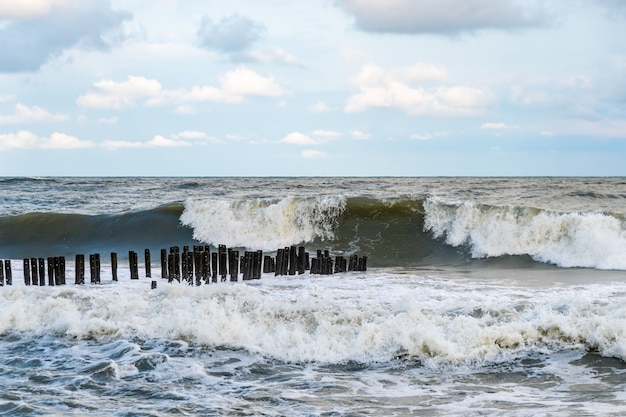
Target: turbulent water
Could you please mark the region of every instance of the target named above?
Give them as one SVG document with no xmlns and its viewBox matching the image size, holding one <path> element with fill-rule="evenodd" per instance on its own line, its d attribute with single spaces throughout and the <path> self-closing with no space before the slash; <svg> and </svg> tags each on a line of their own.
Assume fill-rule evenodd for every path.
<svg viewBox="0 0 626 417">
<path fill-rule="evenodd" d="M 12 261 L 13 285 L 0 287 L 0 405 L 0 415 L 105 415 L 134 416 L 207 415 L 399 416 L 422 415 L 624 415 L 626 405 L 626 178 L 0 178 L 0 259 Z M 130 280 L 127 252 L 197 244 L 264 251 L 268 255 L 285 246 L 302 245 L 310 252 L 327 248 L 332 255 L 367 255 L 368 271 L 328 275 L 263 276 L 260 280 L 190 286 L 154 277 Z M 23 279 L 22 258 L 67 256 L 68 285 L 52 287 L 25 286 Z M 76 253 L 101 253 L 102 284 L 73 285 Z M 120 253 L 119 282 L 112 281 L 108 252 Z M 158 282 L 157 290 L 150 288 L 152 278 Z M 161 272 L 157 259 L 151 270 Z"/>
</svg>

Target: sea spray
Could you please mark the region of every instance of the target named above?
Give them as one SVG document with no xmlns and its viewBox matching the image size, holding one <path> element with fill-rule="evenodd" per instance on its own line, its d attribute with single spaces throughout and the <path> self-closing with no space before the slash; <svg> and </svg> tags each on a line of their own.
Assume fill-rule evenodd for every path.
<svg viewBox="0 0 626 417">
<path fill-rule="evenodd" d="M 245 247 L 266 250 L 271 250 L 305 242 L 311 242 L 316 239 L 325 240 L 333 238 L 338 221 L 346 206 L 346 200 L 343 196 L 298 197 L 291 196 L 280 199 L 259 199 L 239 200 L 217 199 L 212 198 L 190 199 L 185 203 L 185 209 L 180 218 L 181 224 L 193 228 L 193 237 L 204 244 L 224 244 L 230 247 Z"/>
<path fill-rule="evenodd" d="M 586 267 L 602 269 L 626 269 L 626 225 L 618 217 L 600 212 L 578 212 L 562 213 L 529 207 L 484 205 L 472 202 L 446 203 L 430 198 L 424 202 L 424 229 L 432 233 L 435 238 L 443 238 L 447 244 L 454 246 L 468 245 L 473 257 L 498 257 L 508 255 L 530 255 L 537 261 L 551 263 L 564 267 Z"/>
</svg>

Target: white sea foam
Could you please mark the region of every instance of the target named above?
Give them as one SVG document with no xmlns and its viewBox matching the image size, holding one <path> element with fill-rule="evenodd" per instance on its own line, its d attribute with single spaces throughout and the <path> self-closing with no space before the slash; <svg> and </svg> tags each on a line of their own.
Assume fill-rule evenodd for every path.
<svg viewBox="0 0 626 417">
<path fill-rule="evenodd" d="M 270 199 L 231 200 L 225 199 L 191 199 L 186 202 L 184 211 L 181 217 L 181 223 L 192 228 L 194 238 L 208 244 L 224 244 L 230 247 L 245 247 L 266 250 L 271 250 L 316 239 L 331 239 L 338 219 L 345 209 L 346 203 L 345 197 L 337 196 L 324 196 L 320 197 L 286 197 L 278 200 Z"/>
<path fill-rule="evenodd" d="M 504 206 L 500 207 L 482 205 L 468 202 L 456 204 L 446 204 L 429 198 L 424 204 L 425 216 L 424 228 L 453 246 L 470 245 L 473 257 L 495 257 L 505 255 L 529 255 L 538 261 L 552 263 L 562 267 L 588 267 L 602 269 L 626 269 L 626 226 L 623 221 L 613 216 L 600 212 L 578 213 L 559 213 L 525 207 Z"/>
<path fill-rule="evenodd" d="M 15 286 L 0 288 L 0 303 L 3 307 L 3 319 L 0 323 L 0 334 L 11 332 L 60 335 L 67 338 L 105 341 L 119 339 L 184 340 L 193 345 L 244 349 L 252 353 L 293 363 L 307 362 L 338 363 L 347 361 L 368 362 L 385 362 L 404 355 L 421 360 L 428 367 L 498 363 L 540 352 L 552 352 L 564 349 L 597 349 L 601 354 L 626 359 L 626 306 L 623 302 L 626 285 L 620 284 L 541 289 L 514 289 L 427 279 L 422 277 L 375 274 L 363 275 L 347 274 L 340 277 L 315 278 L 308 276 L 290 279 L 269 276 L 252 284 L 226 283 L 199 287 L 161 283 L 157 290 L 150 290 L 146 280 L 98 285 L 55 287 L 51 288 Z"/>
</svg>

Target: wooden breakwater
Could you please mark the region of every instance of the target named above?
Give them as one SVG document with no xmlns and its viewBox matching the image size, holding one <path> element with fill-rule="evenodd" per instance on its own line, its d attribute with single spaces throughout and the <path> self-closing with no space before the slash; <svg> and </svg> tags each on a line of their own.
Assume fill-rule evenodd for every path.
<svg viewBox="0 0 626 417">
<path fill-rule="evenodd" d="M 318 250 L 313 258 L 302 246 L 292 246 L 278 249 L 275 256 L 268 255 L 259 250 L 241 252 L 219 244 L 216 251 L 211 251 L 210 246 L 195 246 L 191 249 L 187 246 L 181 247 L 175 246 L 160 251 L 160 277 L 171 282 L 176 281 L 198 286 L 227 281 L 238 282 L 240 275 L 243 281 L 260 279 L 263 273 L 278 276 L 304 274 L 308 270 L 310 274 L 327 275 L 351 271 L 367 271 L 367 256 L 351 255 L 347 257 L 341 256 L 331 256 L 328 250 Z M 23 258 L 24 285 L 51 286 L 66 285 L 66 260 L 64 256 L 44 258 Z M 95 284 L 101 283 L 101 254 L 95 253 L 87 257 L 83 254 L 76 254 L 74 262 L 74 284 L 85 285 L 86 259 L 88 259 L 90 283 Z M 12 285 L 13 279 L 11 260 L 0 260 L 0 286 Z M 133 250 L 128 252 L 128 266 L 131 280 L 139 279 L 139 254 Z M 118 256 L 116 252 L 110 252 L 111 277 L 113 281 L 118 281 Z M 146 278 L 152 278 L 152 266 L 150 250 L 144 249 L 144 270 Z M 152 288 L 156 288 L 157 281 L 152 280 Z"/>
</svg>

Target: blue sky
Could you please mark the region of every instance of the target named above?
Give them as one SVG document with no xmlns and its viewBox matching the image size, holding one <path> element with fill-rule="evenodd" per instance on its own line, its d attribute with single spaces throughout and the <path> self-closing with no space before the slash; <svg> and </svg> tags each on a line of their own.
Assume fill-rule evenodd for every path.
<svg viewBox="0 0 626 417">
<path fill-rule="evenodd" d="M 305 0 L 225 1 L 173 0 L 0 0 L 0 176 L 104 175 L 209 176 L 267 176 L 354 175 L 359 176 L 626 175 L 626 0 Z"/>
</svg>

